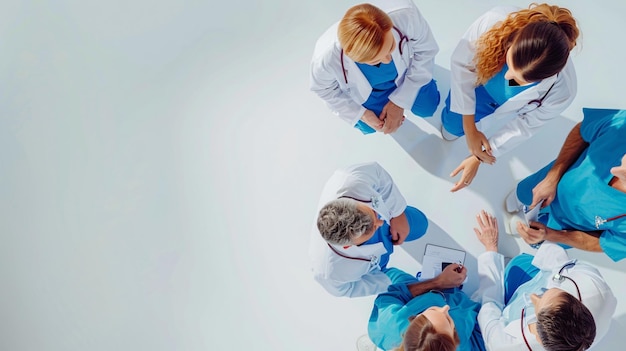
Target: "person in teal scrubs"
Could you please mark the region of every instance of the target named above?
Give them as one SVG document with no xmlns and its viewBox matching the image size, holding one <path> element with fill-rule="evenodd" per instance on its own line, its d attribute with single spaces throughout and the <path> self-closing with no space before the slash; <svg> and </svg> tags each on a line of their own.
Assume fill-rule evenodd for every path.
<svg viewBox="0 0 626 351">
<path fill-rule="evenodd" d="M 447 323 L 452 329 L 450 334 L 436 330 L 433 336 L 444 339 L 441 343 L 449 346 L 442 349 L 461 350 L 485 350 L 483 341 L 476 318 L 480 309 L 480 303 L 473 301 L 463 292 L 458 288 L 464 280 L 468 269 L 456 264 L 451 264 L 445 268 L 441 274 L 432 280 L 420 282 L 414 277 L 396 268 L 389 269 L 386 273 L 391 279 L 392 283 L 387 292 L 377 296 L 368 324 L 368 333 L 371 340 L 380 348 L 384 350 L 391 350 L 401 345 L 403 341 L 403 337 L 410 324 L 421 323 L 423 321 L 414 322 L 413 318 L 417 319 L 424 315 L 437 329 L 437 321 L 431 318 L 443 317 L 443 324 Z M 461 272 L 456 271 L 461 267 Z"/>
<path fill-rule="evenodd" d="M 590 251 L 603 252 L 615 261 L 626 258 L 626 110 L 583 108 L 584 119 L 573 128 L 566 140 L 557 159 L 536 173 L 518 183 L 516 194 L 519 202 L 531 207 L 541 204 L 540 222 L 531 222 L 529 227 L 522 224 L 517 224 L 517 230 L 527 243 L 534 244 L 547 240 Z M 507 208 L 512 211 L 518 208 Z"/>
</svg>

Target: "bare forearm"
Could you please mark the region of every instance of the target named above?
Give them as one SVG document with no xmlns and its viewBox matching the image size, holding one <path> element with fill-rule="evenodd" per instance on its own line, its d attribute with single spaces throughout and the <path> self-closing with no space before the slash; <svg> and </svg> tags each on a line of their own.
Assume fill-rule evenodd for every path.
<svg viewBox="0 0 626 351">
<path fill-rule="evenodd" d="M 552 229 L 548 229 L 546 235 L 545 239 L 554 242 L 565 244 L 582 250 L 596 252 L 601 252 L 603 251 L 599 243 L 600 232 L 588 232 L 573 230 L 565 230 L 559 231 Z"/>
<path fill-rule="evenodd" d="M 463 115 L 462 119 L 464 132 L 467 134 L 473 132 L 477 131 L 476 125 L 475 122 L 475 115 Z"/>
<path fill-rule="evenodd" d="M 441 287 L 436 278 L 425 281 L 411 284 L 407 286 L 413 297 L 419 296 L 432 290 L 441 289 Z"/>
<path fill-rule="evenodd" d="M 583 140 L 580 131 L 581 123 L 579 122 L 569 133 L 548 175 L 549 177 L 553 177 L 558 181 L 569 167 L 575 162 L 584 150 L 588 147 L 588 143 Z"/>
</svg>

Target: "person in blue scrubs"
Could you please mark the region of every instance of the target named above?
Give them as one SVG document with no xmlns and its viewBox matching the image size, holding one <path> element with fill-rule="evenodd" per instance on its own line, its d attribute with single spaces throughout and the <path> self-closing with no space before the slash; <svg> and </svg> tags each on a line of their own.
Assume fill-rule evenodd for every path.
<svg viewBox="0 0 626 351">
<path fill-rule="evenodd" d="M 558 117 L 572 102 L 576 94 L 576 73 L 569 53 L 576 45 L 579 31 L 576 21 L 568 9 L 550 4 L 532 4 L 526 9 L 509 6 L 497 6 L 482 15 L 470 26 L 457 45 L 451 57 L 451 76 L 450 89 L 442 114 L 442 138 L 450 141 L 465 135 L 470 156 L 465 158 L 451 173 L 451 177 L 460 176 L 451 191 L 457 191 L 470 185 L 477 173 L 481 163 L 494 164 L 498 158 L 526 141 L 548 121 Z"/>
<path fill-rule="evenodd" d="M 359 120 L 355 127 L 360 130 L 363 134 L 370 134 L 382 129 L 385 133 L 393 130 L 385 128 L 386 119 L 390 110 L 385 106 L 397 106 L 389 98 L 392 92 L 397 89 L 396 81 L 398 74 L 393 60 L 390 55 L 390 62 L 384 63 L 385 57 L 377 64 L 373 65 L 356 62 L 356 64 L 372 87 L 372 91 L 367 100 L 361 105 L 378 117 L 374 122 L 374 128 L 364 120 Z M 411 109 L 412 113 L 419 116 L 426 117 L 432 116 L 438 105 L 440 97 L 435 80 L 434 79 L 420 88 Z"/>
<path fill-rule="evenodd" d="M 520 93 L 528 89 L 537 85 L 537 81 L 521 85 L 511 78 L 509 78 L 510 70 L 508 65 L 505 62 L 502 69 L 498 72 L 484 84 L 479 85 L 475 88 L 476 104 L 476 111 L 474 117 L 475 123 L 492 114 L 503 104 Z M 448 94 L 442 114 L 443 131 L 449 140 L 465 134 L 463 127 L 463 115 L 450 111 L 450 94 Z"/>
<path fill-rule="evenodd" d="M 521 203 L 531 207 L 541 205 L 540 222 L 531 222 L 529 227 L 518 222 L 517 230 L 527 243 L 536 244 L 546 240 L 589 251 L 603 252 L 616 262 L 626 257 L 626 141 L 626 110 L 583 108 L 584 119 L 573 128 L 566 139 L 556 160 L 520 182 L 515 193 L 510 194 L 507 200 L 507 208 L 510 212 L 519 210 Z"/>
<path fill-rule="evenodd" d="M 391 282 L 390 278 L 385 275 L 390 256 L 394 251 L 394 247 L 408 241 L 416 240 L 424 235 L 428 227 L 428 220 L 425 214 L 415 207 L 409 206 L 389 173 L 375 161 L 353 165 L 336 170 L 324 187 L 318 205 L 318 216 L 311 234 L 310 252 L 313 265 L 313 277 L 333 296 L 356 297 L 374 295 L 386 291 Z"/>
<path fill-rule="evenodd" d="M 311 90 L 324 100 L 330 109 L 343 120 L 366 134 L 377 132 L 394 133 L 404 121 L 405 108 L 417 116 L 428 117 L 433 115 L 440 101 L 440 95 L 432 75 L 434 67 L 434 57 L 439 49 L 428 24 L 411 0 L 375 0 L 370 3 L 355 5 L 347 11 L 342 20 L 330 27 L 317 41 L 311 64 Z"/>
</svg>

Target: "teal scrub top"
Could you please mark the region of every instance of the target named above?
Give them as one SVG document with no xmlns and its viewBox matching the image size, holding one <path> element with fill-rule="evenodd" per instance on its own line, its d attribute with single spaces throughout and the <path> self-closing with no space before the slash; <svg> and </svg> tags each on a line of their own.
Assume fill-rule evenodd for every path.
<svg viewBox="0 0 626 351">
<path fill-rule="evenodd" d="M 602 223 L 603 221 L 626 213 L 626 194 L 610 186 L 609 181 L 613 178 L 610 169 L 621 164 L 621 160 L 626 152 L 626 110 L 595 109 L 583 108 L 584 117 L 580 130 L 582 137 L 589 145 L 574 164 L 569 168 L 558 184 L 556 197 L 552 203 L 542 211 L 550 214 L 547 225 L 554 229 L 574 229 L 584 231 L 601 231 L 600 245 L 605 253 L 616 262 L 626 257 L 626 217 L 619 218 Z"/>
<path fill-rule="evenodd" d="M 402 343 L 403 335 L 409 324 L 409 317 L 415 316 L 432 306 L 437 306 L 441 307 L 447 304 L 450 308 L 449 313 L 455 324 L 455 328 L 459 336 L 460 344 L 457 350 L 467 351 L 478 350 L 485 350 L 481 334 L 474 331 L 474 329 L 478 330 L 477 317 L 480 308 L 480 304 L 469 299 L 466 294 L 455 288 L 447 292 L 429 292 L 413 298 L 406 284 L 418 280 L 402 271 L 404 275 L 412 278 L 390 286 L 387 292 L 379 295 L 376 299 L 368 324 L 368 333 L 371 340 L 380 348 L 384 350 L 391 350 L 397 347 Z M 392 277 L 392 281 L 398 281 Z"/>
</svg>

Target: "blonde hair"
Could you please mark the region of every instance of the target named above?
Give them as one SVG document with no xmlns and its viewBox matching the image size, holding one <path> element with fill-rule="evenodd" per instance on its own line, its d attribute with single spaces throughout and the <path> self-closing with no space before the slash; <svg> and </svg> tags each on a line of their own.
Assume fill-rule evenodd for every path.
<svg viewBox="0 0 626 351">
<path fill-rule="evenodd" d="M 460 343 L 459 337 L 455 328 L 454 332 L 454 336 L 438 333 L 428 318 L 422 314 L 420 314 L 413 318 L 405 333 L 402 344 L 395 351 L 454 351 Z"/>
<path fill-rule="evenodd" d="M 338 39 L 346 55 L 356 62 L 368 62 L 375 58 L 382 48 L 386 33 L 393 28 L 393 23 L 390 17 L 382 10 L 370 4 L 362 4 L 351 7 L 346 13 L 340 22 L 338 28 Z"/>
<path fill-rule="evenodd" d="M 565 65 L 569 56 L 569 52 L 575 47 L 579 32 L 576 21 L 568 9 L 552 5 L 533 3 L 526 9 L 509 14 L 505 20 L 495 25 L 478 39 L 476 54 L 474 58 L 477 76 L 477 84 L 484 84 L 502 69 L 506 61 L 507 50 L 511 49 L 513 65 L 520 71 L 525 80 L 529 82 L 538 81 L 558 73 Z"/>
</svg>

